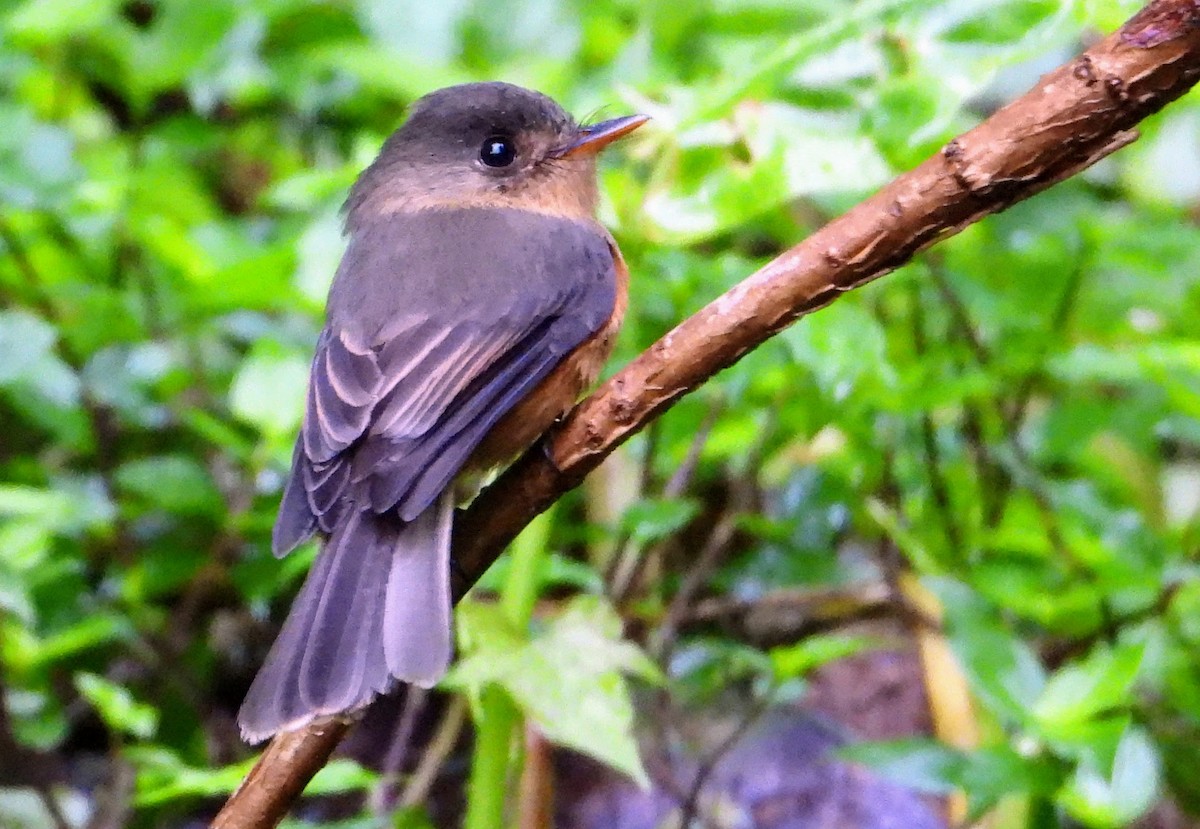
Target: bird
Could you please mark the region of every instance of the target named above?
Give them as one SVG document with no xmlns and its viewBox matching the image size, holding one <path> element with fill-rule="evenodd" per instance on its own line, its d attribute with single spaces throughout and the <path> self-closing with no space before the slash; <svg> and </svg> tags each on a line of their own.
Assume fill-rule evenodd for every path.
<svg viewBox="0 0 1200 829">
<path fill-rule="evenodd" d="M 627 306 L 629 272 L 613 237 L 597 219 L 596 157 L 601 149 L 647 122 L 643 114 L 580 124 L 549 96 L 508 83 L 484 82 L 447 87 L 421 97 L 352 187 L 343 209 L 346 248 L 331 285 L 308 379 L 305 408 L 272 536 L 272 551 L 280 558 L 315 535 L 322 546 L 237 714 L 242 737 L 253 744 L 324 717 L 355 712 L 402 682 L 430 688 L 446 673 L 451 657 L 450 539 L 459 482 L 516 457 L 567 411 L 594 381 L 610 353 Z"/>
</svg>

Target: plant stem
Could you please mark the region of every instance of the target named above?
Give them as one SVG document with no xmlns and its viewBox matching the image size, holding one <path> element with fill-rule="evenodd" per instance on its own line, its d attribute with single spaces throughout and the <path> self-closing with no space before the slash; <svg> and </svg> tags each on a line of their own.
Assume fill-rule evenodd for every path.
<svg viewBox="0 0 1200 829">
<path fill-rule="evenodd" d="M 513 752 L 514 739 L 522 725 L 521 713 L 506 692 L 497 685 L 483 690 L 476 715 L 476 739 L 468 793 L 467 813 L 463 825 L 465 829 L 497 829 L 504 825 L 508 783 L 520 775 L 520 755 Z M 553 511 L 548 511 L 529 524 L 512 545 L 510 570 L 501 595 L 501 607 L 507 620 L 515 631 L 528 631 L 539 589 L 539 574 L 549 535 Z"/>
</svg>

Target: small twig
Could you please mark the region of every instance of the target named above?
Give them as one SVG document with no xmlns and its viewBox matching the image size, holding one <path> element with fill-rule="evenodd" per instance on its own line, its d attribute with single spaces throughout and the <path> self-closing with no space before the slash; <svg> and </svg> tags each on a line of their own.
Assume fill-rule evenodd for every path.
<svg viewBox="0 0 1200 829">
<path fill-rule="evenodd" d="M 648 550 L 632 550 L 621 568 L 612 574 L 611 580 L 606 582 L 609 586 L 608 595 L 615 604 L 620 605 L 628 599 L 641 579 L 648 562 L 662 560 L 678 541 L 678 533 L 660 541 Z M 701 426 L 694 435 L 682 465 L 664 486 L 661 495 L 664 499 L 673 499 L 681 497 L 691 484 L 700 457 L 719 416 L 721 404 L 714 404 Z M 757 470 L 762 450 L 771 430 L 763 428 L 753 446 L 747 449 L 748 468 Z M 743 498 L 744 506 L 749 507 L 750 498 Z M 703 554 L 698 558 L 705 558 Z"/>
<path fill-rule="evenodd" d="M 67 819 L 49 786 L 43 784 L 35 787 L 35 791 L 43 804 L 54 825 L 54 829 L 72 829 L 71 823 Z"/>
<path fill-rule="evenodd" d="M 663 663 L 669 660 L 674 647 L 678 629 L 694 596 L 707 581 L 716 567 L 725 556 L 737 528 L 737 514 L 726 513 L 719 520 L 712 530 L 700 553 L 690 564 L 658 627 L 653 649 L 656 661 Z"/>
<path fill-rule="evenodd" d="M 710 404 L 709 409 L 696 431 L 683 460 L 668 480 L 663 489 L 663 497 L 669 499 L 681 497 L 690 486 L 699 465 L 699 460 L 713 430 L 725 408 L 724 398 L 715 397 Z"/>
<path fill-rule="evenodd" d="M 661 422 L 657 421 L 651 423 L 645 431 L 645 437 L 642 457 L 639 472 L 639 482 L 638 491 L 643 493 L 651 490 L 654 478 L 654 460 L 657 456 L 659 445 L 661 441 L 662 427 Z"/>
<path fill-rule="evenodd" d="M 516 825 L 517 829 L 553 829 L 554 783 L 553 750 L 549 741 L 540 733 L 535 725 L 526 721 L 524 729 L 525 750 L 519 785 Z"/>
<path fill-rule="evenodd" d="M 1178 580 L 1164 584 L 1154 602 L 1125 614 L 1113 614 L 1107 623 L 1085 637 L 1056 642 L 1052 640 L 1045 646 L 1042 652 L 1043 661 L 1050 670 L 1056 670 L 1068 661 L 1085 655 L 1100 641 L 1113 639 L 1118 632 L 1132 628 L 1142 622 L 1164 616 L 1168 613 L 1171 604 L 1184 584 Z"/>
<path fill-rule="evenodd" d="M 465 698 L 456 695 L 451 701 L 434 736 L 409 780 L 398 801 L 401 806 L 407 808 L 425 802 L 440 769 L 456 745 L 466 719 L 467 705 Z"/>
<path fill-rule="evenodd" d="M 769 592 L 753 600 L 741 600 L 716 597 L 699 602 L 687 610 L 678 623 L 679 629 L 690 632 L 716 626 L 732 638 L 763 648 L 797 641 L 815 634 L 839 630 L 869 621 L 888 618 L 901 618 L 913 624 L 937 627 L 936 622 L 925 617 L 901 598 L 897 598 L 884 581 L 874 581 L 855 586 L 815 590 L 803 589 L 782 589 Z"/>
<path fill-rule="evenodd" d="M 132 800 L 136 779 L 135 770 L 132 765 L 119 756 L 114 755 L 108 764 L 109 776 L 108 784 L 100 789 L 95 797 L 96 808 L 87 825 L 87 829 L 121 829 L 129 825 L 132 809 Z"/>
<path fill-rule="evenodd" d="M 1050 316 L 1048 327 L 1051 333 L 1061 332 L 1066 326 L 1082 285 L 1086 270 L 1082 261 L 1077 260 L 1057 304 Z M 1006 417 L 1009 432 L 1015 437 L 1019 432 L 1027 415 L 1029 403 L 1033 395 L 1038 374 L 1030 371 L 1022 379 L 1014 396 L 1013 403 Z M 1039 357 L 1045 354 L 1046 346 L 1043 346 Z"/>
<path fill-rule="evenodd" d="M 410 745 L 417 720 L 424 708 L 428 697 L 428 690 L 417 686 L 407 686 L 402 714 L 393 734 L 388 750 L 382 764 L 382 777 L 372 796 L 373 810 L 378 816 L 382 816 L 392 808 L 396 800 L 395 792 L 408 758 Z"/>
<path fill-rule="evenodd" d="M 1013 483 L 1011 477 L 1001 465 L 996 463 L 988 446 L 982 414 L 978 406 L 970 401 L 964 401 L 958 429 L 965 439 L 975 471 L 975 477 L 978 482 L 978 495 L 981 503 L 982 525 L 989 529 L 997 526 L 1002 517 L 1005 504 Z"/>
<path fill-rule="evenodd" d="M 948 484 L 943 473 L 941 453 L 931 414 L 927 409 L 923 409 L 920 416 L 920 429 L 924 464 L 934 505 L 941 520 L 952 560 L 963 561 L 963 535 L 956 521 Z M 919 359 L 927 353 L 927 339 L 926 324 L 920 287 L 914 285 L 911 292 L 911 315 L 915 353 Z M 966 337 L 967 341 L 974 344 L 973 349 L 981 361 L 987 359 L 982 344 L 977 342 L 965 308 L 959 307 L 958 313 L 961 317 L 961 327 L 972 335 Z M 929 271 L 936 276 L 940 272 L 935 267 Z M 953 294 L 946 289 L 944 296 Z"/>
<path fill-rule="evenodd" d="M 681 812 L 679 822 L 680 829 L 690 829 L 698 813 L 700 795 L 706 782 L 724 757 L 748 731 L 767 711 L 773 703 L 774 694 L 769 692 L 763 694 L 751 705 L 743 718 L 725 739 L 699 763 L 685 800 L 680 805 Z"/>
<path fill-rule="evenodd" d="M 44 283 L 37 270 L 20 235 L 7 218 L 0 216 L 0 241 L 3 241 L 10 259 L 29 287 L 30 296 L 27 301 L 29 305 L 35 308 L 47 319 L 52 320 L 57 316 L 56 311 L 41 287 Z"/>
<path fill-rule="evenodd" d="M 940 256 L 931 254 L 927 257 L 930 278 L 949 311 L 952 320 L 979 365 L 986 367 L 991 363 L 992 356 L 989 348 L 980 337 L 971 319 L 969 310 L 950 284 L 943 270 Z"/>
</svg>

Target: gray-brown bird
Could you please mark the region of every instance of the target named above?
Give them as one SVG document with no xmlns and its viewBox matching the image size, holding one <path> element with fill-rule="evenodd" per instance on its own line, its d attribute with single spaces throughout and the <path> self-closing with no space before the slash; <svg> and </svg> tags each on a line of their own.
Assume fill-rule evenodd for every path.
<svg viewBox="0 0 1200 829">
<path fill-rule="evenodd" d="M 316 533 L 325 543 L 238 715 L 243 736 L 252 743 L 326 715 L 359 709 L 400 681 L 430 687 L 445 673 L 451 656 L 450 537 L 457 476 L 509 460 L 533 442 L 596 379 L 626 310 L 628 272 L 612 237 L 597 221 L 596 153 L 648 120 L 639 114 L 581 126 L 547 96 L 505 83 L 480 83 L 446 88 L 423 97 L 353 187 L 345 208 L 348 246 L 329 292 L 326 326 L 319 337 L 309 379 L 306 411 L 273 535 L 273 551 L 280 557 Z"/>
</svg>

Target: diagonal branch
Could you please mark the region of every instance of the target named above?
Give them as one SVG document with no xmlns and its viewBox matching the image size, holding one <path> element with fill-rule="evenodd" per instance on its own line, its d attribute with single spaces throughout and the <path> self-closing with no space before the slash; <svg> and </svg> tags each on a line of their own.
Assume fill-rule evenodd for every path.
<svg viewBox="0 0 1200 829">
<path fill-rule="evenodd" d="M 535 447 L 481 494 L 455 525 L 454 555 L 466 576 L 455 585 L 460 597 L 534 516 L 576 485 L 612 451 L 679 399 L 801 316 L 829 304 L 841 294 L 890 272 L 933 243 L 1075 174 L 1137 138 L 1131 127 L 1185 93 L 1200 78 L 1200 0 L 1154 0 L 1117 32 L 1046 76 L 1031 90 L 909 172 L 771 262 L 675 328 L 583 401 L 547 441 L 547 447 Z M 342 737 L 348 725 L 338 720 L 277 737 L 213 823 L 220 829 L 248 829 L 275 826 Z"/>
</svg>

